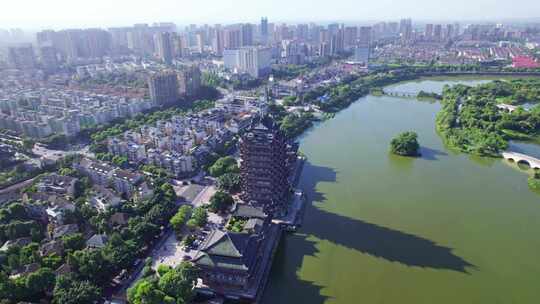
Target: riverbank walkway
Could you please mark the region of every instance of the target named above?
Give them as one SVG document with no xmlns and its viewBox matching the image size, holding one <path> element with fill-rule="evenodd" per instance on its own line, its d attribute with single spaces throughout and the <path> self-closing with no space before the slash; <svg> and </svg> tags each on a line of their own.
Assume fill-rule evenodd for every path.
<svg viewBox="0 0 540 304">
<path fill-rule="evenodd" d="M 540 170 L 540 159 L 538 159 L 534 157 L 519 153 L 510 151 L 508 151 L 502 153 L 503 158 L 507 160 L 512 161 L 516 163 L 523 163 L 527 164 L 533 169 L 535 169 Z"/>
</svg>

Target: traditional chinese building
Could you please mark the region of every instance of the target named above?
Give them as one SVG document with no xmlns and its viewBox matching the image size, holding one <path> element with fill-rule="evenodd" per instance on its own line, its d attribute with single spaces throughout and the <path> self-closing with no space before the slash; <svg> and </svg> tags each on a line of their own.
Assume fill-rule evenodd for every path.
<svg viewBox="0 0 540 304">
<path fill-rule="evenodd" d="M 279 214 L 284 212 L 291 191 L 291 186 L 288 179 L 295 161 L 298 145 L 292 145 L 288 143 L 286 138 L 279 128 L 270 117 L 255 119 L 240 140 L 241 172 L 242 200 L 250 205 L 263 207 L 264 211 L 269 214 Z"/>
<path fill-rule="evenodd" d="M 212 296 L 218 296 L 230 299 L 253 302 L 259 297 L 264 289 L 272 262 L 281 234 L 280 226 L 271 222 L 271 218 L 264 214 L 261 209 L 244 204 L 235 207 L 234 217 L 244 222 L 243 228 L 241 232 L 214 230 L 209 234 L 201 245 L 192 261 L 200 270 L 198 283 L 196 287 L 198 292 L 204 294 Z"/>
</svg>

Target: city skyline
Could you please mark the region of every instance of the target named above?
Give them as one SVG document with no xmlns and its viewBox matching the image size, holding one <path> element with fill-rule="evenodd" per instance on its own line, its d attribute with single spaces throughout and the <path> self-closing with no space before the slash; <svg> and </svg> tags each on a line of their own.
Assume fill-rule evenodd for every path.
<svg viewBox="0 0 540 304">
<path fill-rule="evenodd" d="M 257 22 L 261 16 L 267 16 L 272 22 L 331 22 L 335 21 L 346 22 L 367 22 L 379 20 L 393 20 L 406 17 L 426 22 L 447 20 L 466 21 L 493 21 L 517 20 L 536 21 L 540 18 L 535 13 L 540 10 L 540 2 L 529 0 L 520 0 L 494 4 L 487 0 L 466 1 L 462 0 L 453 1 L 442 5 L 437 1 L 404 1 L 397 3 L 387 0 L 378 1 L 374 3 L 367 3 L 344 0 L 328 2 L 317 1 L 314 6 L 312 1 L 303 0 L 291 2 L 279 1 L 252 2 L 244 0 L 236 1 L 229 0 L 221 1 L 204 0 L 200 1 L 184 1 L 180 3 L 170 0 L 157 0 L 150 3 L 135 2 L 95 0 L 89 7 L 82 7 L 78 1 L 57 0 L 44 2 L 24 1 L 11 2 L 3 5 L 0 14 L 0 28 L 5 27 L 11 28 L 16 27 L 33 29 L 46 28 L 87 27 L 98 27 L 121 26 L 136 23 L 148 23 L 156 21 L 167 21 L 182 25 L 199 23 Z"/>
</svg>

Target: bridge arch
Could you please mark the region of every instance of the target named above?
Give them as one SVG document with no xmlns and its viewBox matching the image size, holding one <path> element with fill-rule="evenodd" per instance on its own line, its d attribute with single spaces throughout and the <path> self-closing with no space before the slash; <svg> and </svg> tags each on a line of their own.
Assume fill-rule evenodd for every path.
<svg viewBox="0 0 540 304">
<path fill-rule="evenodd" d="M 517 164 L 522 164 L 527 165 L 532 168 L 532 166 L 530 162 L 528 160 L 524 159 L 521 159 L 517 161 Z"/>
</svg>

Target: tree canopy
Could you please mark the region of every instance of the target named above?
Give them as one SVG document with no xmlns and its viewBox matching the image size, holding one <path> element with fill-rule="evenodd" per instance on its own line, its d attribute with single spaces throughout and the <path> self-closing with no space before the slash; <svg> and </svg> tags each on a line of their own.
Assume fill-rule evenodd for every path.
<svg viewBox="0 0 540 304">
<path fill-rule="evenodd" d="M 417 139 L 418 135 L 414 132 L 405 132 L 400 134 L 391 141 L 390 145 L 390 149 L 392 153 L 403 156 L 410 156 L 414 157 L 419 156 L 419 150 L 420 146 Z"/>
</svg>

